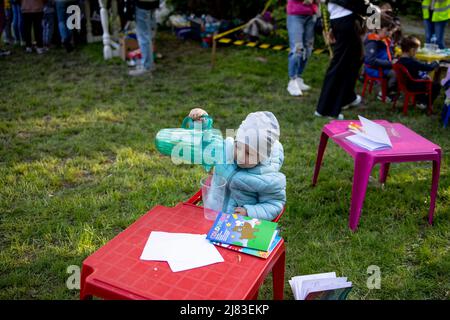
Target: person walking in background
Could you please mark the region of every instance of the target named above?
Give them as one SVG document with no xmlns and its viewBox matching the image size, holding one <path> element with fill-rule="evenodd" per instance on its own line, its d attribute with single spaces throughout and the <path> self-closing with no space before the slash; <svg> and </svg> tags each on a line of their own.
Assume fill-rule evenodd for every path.
<svg viewBox="0 0 450 320">
<path fill-rule="evenodd" d="M 301 96 L 303 92 L 310 89 L 310 86 L 306 85 L 302 77 L 303 72 L 306 66 L 308 59 L 312 54 L 314 43 L 314 30 L 317 18 L 319 0 L 288 0 L 286 8 L 287 14 L 287 27 L 289 39 L 289 44 L 290 50 L 288 58 L 288 69 L 289 81 L 287 89 L 290 95 L 295 96 Z"/>
<path fill-rule="evenodd" d="M 44 7 L 43 13 L 44 13 L 42 24 L 43 30 L 43 43 L 45 50 L 48 50 L 51 44 L 51 43 L 53 36 L 54 27 L 55 13 L 55 4 L 54 0 L 48 0 Z"/>
<path fill-rule="evenodd" d="M 21 6 L 19 0 L 10 0 L 12 12 L 12 23 L 14 38 L 14 44 L 17 45 L 24 45 L 24 32 L 23 19 L 21 11 Z"/>
<path fill-rule="evenodd" d="M 135 19 L 136 17 L 136 31 L 139 45 L 141 52 L 142 57 L 141 62 L 135 69 L 130 71 L 129 74 L 131 76 L 138 76 L 146 74 L 151 72 L 154 66 L 153 48 L 152 39 L 152 20 L 154 16 L 153 11 L 159 7 L 159 0 L 136 0 Z"/>
<path fill-rule="evenodd" d="M 67 22 L 69 15 L 67 12 L 67 8 L 72 5 L 77 5 L 77 1 L 73 0 L 55 0 L 55 7 L 57 15 L 59 33 L 60 33 L 62 45 L 63 45 L 67 52 L 71 52 L 74 48 L 72 44 L 72 32 L 67 26 Z"/>
<path fill-rule="evenodd" d="M 11 4 L 10 0 L 4 0 L 5 16 L 5 22 L 4 29 L 5 37 L 4 42 L 8 45 L 12 44 L 14 40 L 13 38 L 12 31 L 12 22 L 13 16 L 12 11 Z"/>
<path fill-rule="evenodd" d="M 361 97 L 355 94 L 355 87 L 359 72 L 363 62 L 362 23 L 360 16 L 366 16 L 370 14 L 368 9 L 371 4 L 364 0 L 330 0 L 328 4 L 328 10 L 330 14 L 330 20 L 332 36 L 335 40 L 333 51 L 333 57 L 327 70 L 323 83 L 321 94 L 314 115 L 319 117 L 326 116 L 340 119 L 344 118 L 340 111 L 347 105 L 356 106 L 361 103 Z"/>
<path fill-rule="evenodd" d="M 21 7 L 23 19 L 24 27 L 24 34 L 26 49 L 27 54 L 32 52 L 32 29 L 34 33 L 34 38 L 36 42 L 36 52 L 40 54 L 44 53 L 42 38 L 42 24 L 44 4 L 44 0 L 21 0 Z"/>
<path fill-rule="evenodd" d="M 422 8 L 425 30 L 425 43 L 433 43 L 437 44 L 440 49 L 445 49 L 445 32 L 446 26 L 450 18 L 450 0 L 422 0 Z"/>
</svg>

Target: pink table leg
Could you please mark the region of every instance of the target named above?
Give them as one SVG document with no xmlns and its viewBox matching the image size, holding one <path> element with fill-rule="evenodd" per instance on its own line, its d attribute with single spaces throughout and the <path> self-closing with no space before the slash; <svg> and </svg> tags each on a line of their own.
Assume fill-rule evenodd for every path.
<svg viewBox="0 0 450 320">
<path fill-rule="evenodd" d="M 430 205 L 429 216 L 428 221 L 430 225 L 433 223 L 433 217 L 435 209 L 435 205 L 438 187 L 439 178 L 440 174 L 441 154 L 440 149 L 438 152 L 438 159 L 433 161 L 433 166 L 432 185 L 430 197 Z"/>
<path fill-rule="evenodd" d="M 327 145 L 328 139 L 328 135 L 324 132 L 322 132 L 318 149 L 317 157 L 316 161 L 314 174 L 312 183 L 314 187 L 315 186 L 317 182 L 318 177 L 321 165 L 322 165 L 323 156 Z"/>
<path fill-rule="evenodd" d="M 358 225 L 359 220 L 366 193 L 368 183 L 371 171 L 373 167 L 373 158 L 365 154 L 361 154 L 355 158 L 353 183 L 351 205 L 349 219 L 349 226 L 352 231 L 355 231 Z"/>
<path fill-rule="evenodd" d="M 380 167 L 379 180 L 380 183 L 385 183 L 386 181 L 390 166 L 390 163 L 382 163 Z"/>
<path fill-rule="evenodd" d="M 283 252 L 280 257 L 279 257 L 272 270 L 273 284 L 273 288 L 274 300 L 283 300 L 284 292 L 285 259 L 285 251 L 283 251 Z"/>
</svg>

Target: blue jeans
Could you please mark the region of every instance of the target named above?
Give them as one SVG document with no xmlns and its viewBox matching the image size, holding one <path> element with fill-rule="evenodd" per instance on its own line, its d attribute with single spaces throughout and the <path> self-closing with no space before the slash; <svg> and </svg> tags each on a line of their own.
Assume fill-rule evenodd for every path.
<svg viewBox="0 0 450 320">
<path fill-rule="evenodd" d="M 12 22 L 14 37 L 15 42 L 19 42 L 24 41 L 24 32 L 23 19 L 21 11 L 21 7 L 16 1 L 15 3 L 11 3 L 11 6 L 13 14 L 13 18 Z"/>
<path fill-rule="evenodd" d="M 136 7 L 136 13 L 135 11 L 136 21 L 136 29 L 137 37 L 142 56 L 141 62 L 144 68 L 148 70 L 152 68 L 154 60 L 153 57 L 152 31 L 152 19 L 153 15 L 151 10 L 147 10 Z"/>
<path fill-rule="evenodd" d="M 425 32 L 426 43 L 431 43 L 431 39 L 433 35 L 435 35 L 437 40 L 436 39 L 436 44 L 438 45 L 440 49 L 445 49 L 445 29 L 448 21 L 434 22 L 432 22 L 429 18 L 428 20 L 424 20 Z"/>
<path fill-rule="evenodd" d="M 44 10 L 43 22 L 42 20 L 43 32 L 43 42 L 44 46 L 49 46 L 51 43 L 53 35 L 54 25 L 54 12 L 45 12 Z"/>
<path fill-rule="evenodd" d="M 288 57 L 288 74 L 291 79 L 301 76 L 306 66 L 308 59 L 312 54 L 314 43 L 314 29 L 317 17 L 316 16 L 288 15 L 287 18 L 287 25 L 289 40 L 290 51 Z"/>
<path fill-rule="evenodd" d="M 60 34 L 62 43 L 64 44 L 70 42 L 72 34 L 72 31 L 67 28 L 67 24 L 66 24 L 69 17 L 69 15 L 67 12 L 67 8 L 71 5 L 78 4 L 74 1 L 55 0 L 55 4 L 56 12 L 57 13 L 58 27 Z"/>
</svg>

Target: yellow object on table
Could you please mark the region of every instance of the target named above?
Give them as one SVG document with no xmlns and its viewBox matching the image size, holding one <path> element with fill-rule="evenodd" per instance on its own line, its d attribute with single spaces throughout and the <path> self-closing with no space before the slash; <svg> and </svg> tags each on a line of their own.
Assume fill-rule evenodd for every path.
<svg viewBox="0 0 450 320">
<path fill-rule="evenodd" d="M 450 55 L 434 53 L 424 52 L 419 52 L 416 54 L 416 58 L 423 61 L 430 62 L 446 60 L 450 59 Z"/>
</svg>

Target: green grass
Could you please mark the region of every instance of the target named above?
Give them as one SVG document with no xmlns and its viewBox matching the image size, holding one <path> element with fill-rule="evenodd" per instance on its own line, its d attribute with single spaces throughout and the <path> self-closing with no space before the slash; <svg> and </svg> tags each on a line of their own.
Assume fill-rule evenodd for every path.
<svg viewBox="0 0 450 320">
<path fill-rule="evenodd" d="M 130 78 L 126 75 L 127 67 L 119 60 L 103 61 L 101 44 L 89 45 L 70 55 L 57 48 L 45 56 L 26 55 L 16 50 L 12 56 L 0 59 L 0 299 L 76 299 L 79 291 L 66 289 L 66 268 L 70 265 L 80 265 L 84 259 L 157 204 L 172 206 L 193 194 L 198 188 L 198 181 L 205 174 L 200 167 L 174 165 L 155 151 L 153 140 L 158 129 L 178 126 L 191 108 L 200 106 L 209 111 L 220 129 L 236 128 L 249 112 L 268 109 L 278 116 L 282 130 L 281 140 L 285 149 L 285 163 L 282 170 L 287 176 L 287 210 L 281 221 L 282 232 L 287 244 L 286 281 L 294 275 L 334 271 L 355 283 L 350 299 L 450 299 L 450 210 L 449 129 L 443 129 L 436 115 L 430 117 L 415 109 L 407 117 L 372 99 L 365 110 L 346 112 L 347 118 L 355 118 L 359 113 L 372 119 L 382 118 L 395 122 L 401 122 L 442 147 L 443 161 L 434 227 L 429 227 L 426 221 L 431 181 L 430 163 L 393 164 L 385 189 L 370 184 L 358 231 L 353 234 L 347 227 L 353 171 L 351 158 L 331 142 L 328 147 L 318 186 L 311 188 L 311 180 L 321 128 L 328 121 L 312 117 L 328 61 L 327 55 L 313 56 L 303 78 L 315 88 L 303 98 L 293 98 L 287 95 L 287 61 L 285 53 L 239 48 L 219 48 L 217 67 L 213 72 L 209 68 L 210 51 L 202 49 L 195 43 L 183 43 L 161 32 L 158 46 L 164 55 L 153 78 Z M 369 290 L 366 285 L 369 265 L 379 265 L 382 277 L 380 290 Z M 261 291 L 260 298 L 271 298 L 271 283 L 267 281 Z M 291 289 L 286 285 L 286 298 L 292 299 Z"/>
</svg>

